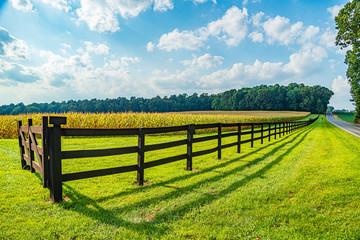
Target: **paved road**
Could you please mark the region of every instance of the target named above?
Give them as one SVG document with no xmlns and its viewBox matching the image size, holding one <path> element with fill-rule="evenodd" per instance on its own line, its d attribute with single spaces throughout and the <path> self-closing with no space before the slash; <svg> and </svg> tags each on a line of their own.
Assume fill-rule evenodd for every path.
<svg viewBox="0 0 360 240">
<path fill-rule="evenodd" d="M 358 137 L 360 137 L 360 125 L 356 124 L 354 124 L 343 121 L 338 120 L 334 117 L 332 113 L 327 113 L 326 116 L 327 120 L 334 125 Z"/>
</svg>

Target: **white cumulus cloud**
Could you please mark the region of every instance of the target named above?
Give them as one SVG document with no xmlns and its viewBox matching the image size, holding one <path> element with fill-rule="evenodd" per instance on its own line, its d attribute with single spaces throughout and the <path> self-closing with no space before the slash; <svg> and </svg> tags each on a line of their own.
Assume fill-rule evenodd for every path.
<svg viewBox="0 0 360 240">
<path fill-rule="evenodd" d="M 261 26 L 261 22 L 262 18 L 265 14 L 262 12 L 258 12 L 258 13 L 252 16 L 251 15 L 251 20 L 252 24 L 256 27 L 260 27 Z"/>
<path fill-rule="evenodd" d="M 91 42 L 87 41 L 85 43 L 86 47 L 86 51 L 90 53 L 95 53 L 97 55 L 108 55 L 109 53 L 109 48 L 108 46 L 104 44 L 99 44 L 95 45 Z"/>
<path fill-rule="evenodd" d="M 299 38 L 299 42 L 301 43 L 305 43 L 309 42 L 315 38 L 318 34 L 321 28 L 310 25 L 302 32 Z"/>
<path fill-rule="evenodd" d="M 10 0 L 11 4 L 13 7 L 14 8 L 21 11 L 26 12 L 31 12 L 33 8 L 33 6 L 31 2 L 29 1 L 31 0 Z"/>
<path fill-rule="evenodd" d="M 285 65 L 285 71 L 292 73 L 294 73 L 300 77 L 305 76 L 311 75 L 312 73 L 319 72 L 322 67 L 322 62 L 324 58 L 327 58 L 327 53 L 325 49 L 319 46 L 316 46 L 311 44 L 307 44 L 302 47 L 299 51 L 293 54 L 289 57 L 290 59 L 289 63 Z"/>
<path fill-rule="evenodd" d="M 162 50 L 171 51 L 180 49 L 197 50 L 205 46 L 205 42 L 212 36 L 224 42 L 229 46 L 236 46 L 246 37 L 248 30 L 248 25 L 249 23 L 247 9 L 245 8 L 242 10 L 234 6 L 227 10 L 223 17 L 215 21 L 211 22 L 206 26 L 193 30 L 185 30 L 180 32 L 177 28 L 171 32 L 163 34 L 160 38 L 157 47 Z M 154 47 L 153 43 L 148 43 L 147 51 L 152 51 Z"/>
<path fill-rule="evenodd" d="M 160 49 L 168 51 L 176 50 L 181 49 L 196 50 L 204 46 L 204 38 L 195 35 L 195 33 L 190 31 L 185 31 L 179 32 L 179 30 L 175 28 L 172 32 L 162 35 L 157 46 Z"/>
<path fill-rule="evenodd" d="M 148 43 L 146 48 L 148 52 L 153 52 L 155 47 L 155 45 L 151 42 Z"/>
<path fill-rule="evenodd" d="M 251 38 L 253 42 L 259 42 L 259 43 L 263 42 L 263 34 L 259 32 L 255 31 L 256 32 L 253 32 L 249 34 L 249 38 Z"/>
<path fill-rule="evenodd" d="M 20 59 L 28 59 L 29 57 L 28 46 L 25 41 L 16 38 L 10 35 L 7 29 L 0 27 L 0 56 L 7 57 L 7 58 L 19 60 Z"/>
<path fill-rule="evenodd" d="M 332 91 L 337 95 L 348 95 L 350 90 L 350 85 L 347 80 L 348 79 L 345 79 L 340 75 L 334 79 L 331 86 L 332 86 Z"/>
<path fill-rule="evenodd" d="M 78 17 L 78 22 L 84 21 L 89 27 L 93 31 L 104 32 L 108 31 L 115 32 L 119 30 L 119 23 L 116 16 L 114 12 L 106 3 L 100 4 L 100 2 L 96 0 L 81 0 L 81 7 L 76 10 Z"/>
<path fill-rule="evenodd" d="M 208 1 L 212 1 L 215 5 L 217 2 L 216 0 L 191 0 L 195 3 L 204 3 Z"/>
<path fill-rule="evenodd" d="M 223 69 L 215 72 L 208 75 L 202 76 L 199 81 L 196 82 L 198 86 L 206 88 L 212 87 L 217 88 L 225 89 L 231 87 L 241 87 L 250 83 L 254 81 L 258 81 L 267 80 L 271 82 L 275 81 L 279 81 L 279 78 L 282 79 L 288 74 L 283 71 L 283 63 L 279 62 L 272 63 L 270 62 L 261 63 L 259 60 L 256 60 L 253 65 L 245 65 L 242 63 L 235 63 L 231 68 L 227 69 Z"/>
<path fill-rule="evenodd" d="M 60 10 L 65 10 L 67 12 L 72 8 L 69 5 L 67 0 L 41 0 L 43 3 L 48 4 L 51 6 Z"/>
<path fill-rule="evenodd" d="M 338 14 L 340 10 L 345 6 L 343 5 L 337 5 L 327 8 L 327 11 L 331 14 L 331 18 L 334 19 L 335 19 L 335 18 Z"/>
<path fill-rule="evenodd" d="M 320 43 L 329 48 L 334 47 L 335 47 L 336 35 L 338 34 L 334 31 L 333 31 L 329 28 L 325 29 L 327 30 L 321 35 Z"/>
<path fill-rule="evenodd" d="M 276 18 L 271 18 L 262 24 L 265 32 L 268 37 L 268 43 L 272 43 L 276 41 L 283 45 L 289 45 L 289 44 L 294 42 L 296 38 L 300 35 L 301 31 L 303 25 L 302 22 L 298 22 L 294 24 L 291 24 L 289 19 L 284 17 L 278 16 L 274 17 Z"/>
<path fill-rule="evenodd" d="M 80 0 L 80 7 L 76 11 L 78 22 L 85 22 L 89 26 L 90 30 L 100 32 L 115 32 L 120 30 L 118 15 L 125 19 L 135 17 L 151 8 L 155 11 L 158 11 L 162 12 L 170 10 L 174 8 L 174 0 L 138 0 L 134 1 L 126 0 Z M 56 0 L 55 2 L 48 0 L 43 0 L 58 8 L 63 8 L 67 9 L 68 5 L 65 5 L 66 0 Z M 194 0 L 193 3 L 200 3 L 205 2 L 208 0 Z M 212 1 L 216 4 L 216 0 Z"/>
<path fill-rule="evenodd" d="M 249 20 L 248 19 L 248 13 L 246 8 L 240 9 L 234 6 L 227 10 L 224 16 L 220 19 L 216 21 L 209 23 L 204 33 L 207 35 L 215 36 L 225 41 L 228 46 L 237 46 L 245 37 L 247 33 Z"/>
<path fill-rule="evenodd" d="M 199 57 L 196 57 L 196 55 L 193 55 L 193 60 L 189 60 L 183 61 L 183 63 L 185 66 L 189 66 L 202 69 L 208 69 L 221 65 L 224 58 L 220 56 L 212 56 L 212 55 L 207 53 Z"/>
<path fill-rule="evenodd" d="M 352 99 L 350 92 L 350 85 L 346 79 L 340 75 L 339 76 L 335 78 L 332 82 L 331 88 L 334 93 L 330 101 L 330 105 L 334 106 L 336 110 L 337 109 L 344 109 L 342 108 L 349 109 L 349 110 L 354 109 L 353 105 L 350 101 L 350 99 Z"/>
<path fill-rule="evenodd" d="M 174 8 L 173 1 L 169 0 L 156 0 L 154 1 L 154 5 L 153 9 L 156 11 L 160 11 L 163 12 L 169 10 L 167 9 L 172 9 Z"/>
</svg>

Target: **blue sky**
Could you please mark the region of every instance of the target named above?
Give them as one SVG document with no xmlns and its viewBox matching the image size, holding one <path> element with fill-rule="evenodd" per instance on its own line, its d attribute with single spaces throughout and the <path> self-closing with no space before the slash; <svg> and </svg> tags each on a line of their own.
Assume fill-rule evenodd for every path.
<svg viewBox="0 0 360 240">
<path fill-rule="evenodd" d="M 334 45 L 336 33 L 334 17 L 347 1 L 339 0 L 289 0 L 285 1 L 273 0 L 124 0 L 0 0 L 0 104 L 43 102 L 99 98 L 170 96 L 174 94 L 189 93 L 216 93 L 235 88 L 250 87 L 262 84 L 270 85 L 277 84 L 285 85 L 294 82 L 310 85 L 324 85 L 335 92 L 330 104 L 338 108 L 353 109 L 346 79 L 345 51 Z"/>
</svg>

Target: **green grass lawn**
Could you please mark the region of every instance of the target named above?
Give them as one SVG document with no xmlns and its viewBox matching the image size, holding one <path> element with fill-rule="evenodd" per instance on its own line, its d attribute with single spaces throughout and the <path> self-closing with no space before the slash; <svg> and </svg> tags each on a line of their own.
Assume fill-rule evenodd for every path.
<svg viewBox="0 0 360 240">
<path fill-rule="evenodd" d="M 256 141 L 254 148 L 250 148 L 250 144 L 243 145 L 241 154 L 236 154 L 236 146 L 223 151 L 223 160 L 216 160 L 216 153 L 194 158 L 193 164 L 194 172 L 184 171 L 186 164 L 185 160 L 145 170 L 145 180 L 150 184 L 142 187 L 135 186 L 136 172 L 127 173 L 63 183 L 65 201 L 58 204 L 52 204 L 49 200 L 49 191 L 42 188 L 41 178 L 37 175 L 21 169 L 17 141 L 0 139 L 0 239 L 135 239 L 360 239 L 360 197 L 359 193 L 360 181 L 360 146 L 358 138 L 333 126 L 324 117 L 308 127 L 276 140 L 265 140 L 263 145 Z M 136 163 L 136 155 L 125 155 L 121 157 L 91 159 L 63 160 L 63 172 L 71 172 L 131 164 Z M 94 148 L 136 145 L 136 138 L 126 137 L 122 138 L 63 138 L 64 150 L 85 148 Z M 146 161 L 183 153 L 185 146 L 147 154 Z M 170 135 L 168 136 L 147 136 L 146 144 L 187 138 L 183 135 Z M 193 146 L 195 151 L 209 147 L 214 143 Z"/>
<path fill-rule="evenodd" d="M 352 123 L 354 123 L 355 113 L 338 112 L 337 111 L 336 113 L 335 111 L 334 116 L 340 120 Z"/>
</svg>

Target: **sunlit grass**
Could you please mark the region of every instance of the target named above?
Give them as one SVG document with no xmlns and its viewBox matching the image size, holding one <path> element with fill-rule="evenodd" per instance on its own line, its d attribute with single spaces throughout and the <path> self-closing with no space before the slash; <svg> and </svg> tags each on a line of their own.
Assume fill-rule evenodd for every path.
<svg viewBox="0 0 360 240">
<path fill-rule="evenodd" d="M 56 204 L 50 203 L 48 190 L 42 188 L 40 176 L 21 170 L 17 140 L 0 139 L 0 238 L 21 239 L 192 239 L 360 239 L 360 203 L 359 189 L 360 163 L 360 150 L 359 139 L 337 128 L 321 118 L 313 125 L 276 140 L 265 140 L 263 145 L 256 141 L 254 149 L 247 144 L 242 146 L 241 154 L 236 154 L 236 146 L 224 151 L 222 160 L 216 159 L 216 153 L 195 158 L 193 165 L 195 172 L 184 171 L 185 160 L 145 170 L 145 179 L 150 185 L 139 187 L 135 185 L 136 172 L 72 181 L 64 183 L 64 196 L 66 201 Z M 136 144 L 136 139 L 128 138 L 97 138 L 89 139 L 63 138 L 64 149 L 74 149 L 111 147 Z M 114 159 L 110 158 L 64 160 L 64 171 L 71 172 L 86 168 L 104 167 L 136 161 L 136 156 L 129 156 L 125 159 Z M 146 140 L 148 144 L 185 138 L 184 134 L 183 135 L 149 136 Z M 147 156 L 147 161 L 174 154 L 181 154 L 184 149 L 173 148 L 161 153 Z M 195 146 L 198 150 L 212 146 L 200 145 Z"/>
</svg>

